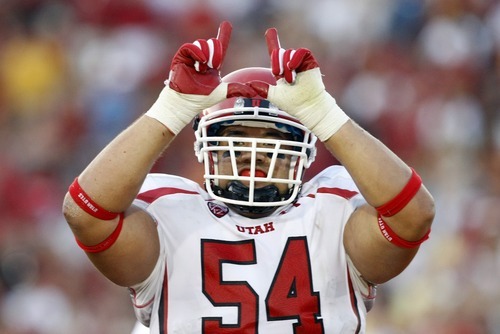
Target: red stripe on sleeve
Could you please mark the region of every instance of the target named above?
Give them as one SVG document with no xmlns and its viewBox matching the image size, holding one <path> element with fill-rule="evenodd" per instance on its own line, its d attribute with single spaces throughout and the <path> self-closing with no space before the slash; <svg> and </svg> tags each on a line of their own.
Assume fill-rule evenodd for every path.
<svg viewBox="0 0 500 334">
<path fill-rule="evenodd" d="M 140 193 L 137 197 L 137 199 L 144 201 L 150 204 L 160 197 L 167 195 L 178 194 L 200 194 L 197 192 L 193 191 L 189 191 L 184 189 L 169 187 L 161 187 L 163 188 L 158 188 L 147 191 Z"/>
<path fill-rule="evenodd" d="M 340 188 L 320 187 L 322 188 L 318 188 L 317 193 L 325 193 L 330 194 L 337 195 L 346 199 L 350 199 L 356 195 L 358 194 L 358 192 Z"/>
</svg>

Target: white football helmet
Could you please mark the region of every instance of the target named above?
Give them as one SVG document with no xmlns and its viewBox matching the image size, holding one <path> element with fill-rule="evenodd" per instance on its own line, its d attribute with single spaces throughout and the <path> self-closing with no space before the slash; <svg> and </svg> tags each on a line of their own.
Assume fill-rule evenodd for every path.
<svg viewBox="0 0 500 334">
<path fill-rule="evenodd" d="M 269 101 L 262 98 L 240 98 L 230 98 L 204 111 L 195 121 L 195 153 L 199 162 L 204 162 L 204 176 L 206 189 L 212 198 L 226 203 L 229 207 L 242 214 L 249 214 L 253 217 L 261 217 L 272 213 L 276 208 L 294 202 L 299 194 L 305 169 L 309 167 L 315 159 L 316 151 L 315 145 L 317 138 L 295 118 L 274 106 Z M 286 139 L 235 137 L 219 135 L 222 129 L 233 125 L 263 128 L 272 128 L 286 134 Z M 222 79 L 223 82 L 238 82 L 242 83 L 258 80 L 275 86 L 276 80 L 269 68 L 244 68 L 229 74 Z M 242 152 L 250 152 L 250 171 L 241 175 L 238 171 L 238 158 Z M 275 175 L 275 169 L 278 159 L 290 159 L 288 177 L 284 178 Z M 219 173 L 218 155 L 229 157 L 233 172 L 226 176 Z M 267 172 L 255 171 L 257 153 L 268 155 L 270 163 Z M 275 184 L 286 184 L 288 190 L 281 194 Z M 270 184 L 260 188 L 256 187 L 257 182 L 264 182 Z M 224 188 L 219 185 L 221 180 L 229 180 Z"/>
</svg>

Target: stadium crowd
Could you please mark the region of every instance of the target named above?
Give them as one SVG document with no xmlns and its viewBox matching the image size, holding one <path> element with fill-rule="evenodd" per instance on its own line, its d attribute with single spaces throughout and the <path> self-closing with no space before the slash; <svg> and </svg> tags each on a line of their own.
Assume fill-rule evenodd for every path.
<svg viewBox="0 0 500 334">
<path fill-rule="evenodd" d="M 216 30 L 220 20 L 230 20 L 235 28 L 222 73 L 249 66 L 269 66 L 264 36 L 267 27 L 278 27 L 282 41 L 289 47 L 306 47 L 312 50 L 320 63 L 327 88 L 351 117 L 380 138 L 419 172 L 436 200 L 437 213 L 431 237 L 410 267 L 401 276 L 379 288 L 378 300 L 368 316 L 368 332 L 374 334 L 419 333 L 448 333 L 469 334 L 500 333 L 500 182 L 500 2 L 492 0 L 311 0 L 307 1 L 255 0 L 198 0 L 169 1 L 149 0 L 1 0 L 0 5 L 0 235 L 0 334 L 129 333 L 135 321 L 127 291 L 110 283 L 97 272 L 77 245 L 61 214 L 62 197 L 75 176 L 105 144 L 153 103 L 167 76 L 170 58 L 179 46 Z M 154 170 L 186 176 L 202 183 L 202 170 L 193 153 L 194 134 L 185 128 L 174 143 L 176 147 L 159 160 Z M 311 173 L 336 162 L 321 149 Z"/>
</svg>

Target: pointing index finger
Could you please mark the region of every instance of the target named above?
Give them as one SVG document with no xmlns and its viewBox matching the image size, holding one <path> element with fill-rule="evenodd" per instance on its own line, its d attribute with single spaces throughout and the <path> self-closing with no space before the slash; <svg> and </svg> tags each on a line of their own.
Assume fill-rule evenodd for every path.
<svg viewBox="0 0 500 334">
<path fill-rule="evenodd" d="M 274 50 L 278 50 L 281 48 L 278 36 L 278 33 L 276 28 L 270 28 L 265 32 L 266 41 L 268 48 L 269 55 L 273 55 L 272 54 Z"/>
<path fill-rule="evenodd" d="M 232 26 L 230 22 L 226 21 L 224 21 L 220 24 L 219 28 L 217 38 L 220 42 L 222 47 L 223 54 L 225 54 L 228 47 L 231 35 L 232 30 Z"/>
</svg>

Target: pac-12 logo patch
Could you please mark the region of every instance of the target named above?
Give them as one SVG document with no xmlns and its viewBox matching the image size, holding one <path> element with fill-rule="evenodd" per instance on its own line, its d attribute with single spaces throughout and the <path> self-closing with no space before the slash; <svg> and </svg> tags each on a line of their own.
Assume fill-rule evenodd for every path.
<svg viewBox="0 0 500 334">
<path fill-rule="evenodd" d="M 213 202 L 207 202 L 208 207 L 212 214 L 219 218 L 220 218 L 226 215 L 229 211 L 229 210 L 227 207 L 217 204 Z"/>
</svg>

